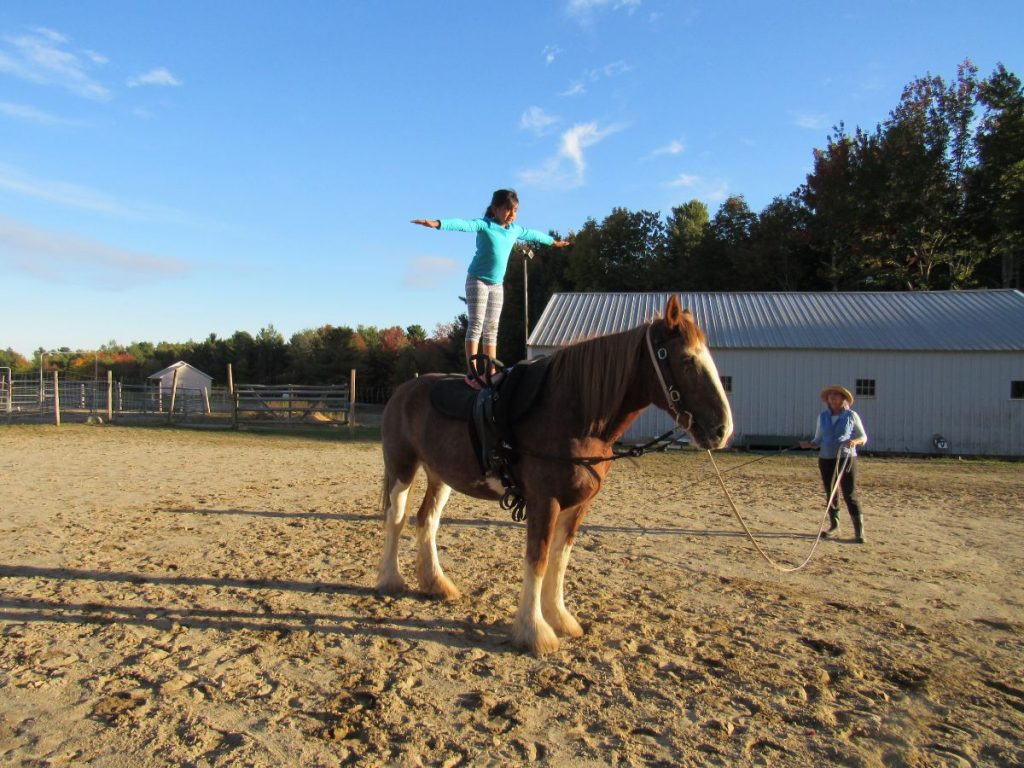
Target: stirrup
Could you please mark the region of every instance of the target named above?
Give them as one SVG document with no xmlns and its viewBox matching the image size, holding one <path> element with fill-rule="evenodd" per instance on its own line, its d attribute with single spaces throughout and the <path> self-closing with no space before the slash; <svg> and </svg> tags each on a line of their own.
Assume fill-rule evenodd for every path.
<svg viewBox="0 0 1024 768">
<path fill-rule="evenodd" d="M 469 358 L 470 370 L 466 377 L 468 386 L 473 386 L 472 381 L 479 386 L 473 388 L 481 388 L 492 389 L 503 375 L 506 369 L 504 365 L 500 360 L 494 359 L 483 353 L 478 353 Z"/>
</svg>

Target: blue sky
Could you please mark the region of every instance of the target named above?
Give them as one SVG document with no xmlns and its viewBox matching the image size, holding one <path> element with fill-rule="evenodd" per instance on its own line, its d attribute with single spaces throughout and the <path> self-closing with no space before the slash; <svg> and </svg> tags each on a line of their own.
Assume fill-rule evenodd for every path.
<svg viewBox="0 0 1024 768">
<path fill-rule="evenodd" d="M 954 80 L 958 63 L 970 57 L 987 77 L 998 62 L 1024 76 L 1024 3 L 1014 0 L 976 3 L 892 0 L 835 5 L 812 2 L 680 2 L 673 0 L 530 0 L 507 4 L 331 1 L 278 2 L 3 0 L 0 13 L 0 345 L 29 356 L 38 348 L 94 349 L 110 341 L 183 341 L 273 326 L 284 335 L 323 325 L 422 325 L 429 331 L 457 316 L 474 238 L 415 227 L 410 218 L 478 217 L 496 188 L 513 185 L 520 193 L 520 224 L 566 234 L 618 207 L 662 211 L 697 197 L 715 212 L 725 196 L 742 193 L 755 211 L 800 186 L 835 123 L 873 128 L 897 105 L 903 85 L 930 72 Z"/>
</svg>

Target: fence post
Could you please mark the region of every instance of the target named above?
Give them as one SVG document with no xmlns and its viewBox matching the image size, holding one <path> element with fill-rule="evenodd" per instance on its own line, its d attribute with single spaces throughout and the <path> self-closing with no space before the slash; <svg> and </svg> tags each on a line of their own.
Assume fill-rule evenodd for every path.
<svg viewBox="0 0 1024 768">
<path fill-rule="evenodd" d="M 5 371 L 5 374 L 0 374 L 0 394 L 4 396 L 5 405 L 4 410 L 9 415 L 12 411 L 13 381 L 13 373 L 11 367 L 2 367 L 0 370 Z"/>
<path fill-rule="evenodd" d="M 107 419 L 108 423 L 113 421 L 113 375 L 111 370 L 107 370 Z"/>
<path fill-rule="evenodd" d="M 59 382 L 58 379 L 58 370 L 53 372 L 54 396 L 54 403 L 55 425 L 59 427 L 61 425 L 60 410 Z"/>
<path fill-rule="evenodd" d="M 231 386 L 230 389 L 230 394 L 232 406 L 232 412 L 233 428 L 238 431 L 239 428 L 239 418 L 238 414 L 239 406 L 239 395 Z"/>
<path fill-rule="evenodd" d="M 204 386 L 202 391 L 205 410 L 205 415 L 210 416 L 212 412 L 210 402 L 209 391 L 208 387 Z"/>
<path fill-rule="evenodd" d="M 350 369 L 349 386 L 349 409 L 348 422 L 349 426 L 355 426 L 356 396 L 356 368 Z"/>
<path fill-rule="evenodd" d="M 170 406 L 168 412 L 168 424 L 173 424 L 173 414 L 175 406 L 178 378 L 178 370 L 177 368 L 173 371 L 172 384 L 172 388 Z"/>
</svg>

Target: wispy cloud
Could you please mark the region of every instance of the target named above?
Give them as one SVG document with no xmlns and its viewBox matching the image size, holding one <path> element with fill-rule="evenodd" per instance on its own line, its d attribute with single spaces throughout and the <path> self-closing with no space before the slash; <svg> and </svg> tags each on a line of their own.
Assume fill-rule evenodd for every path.
<svg viewBox="0 0 1024 768">
<path fill-rule="evenodd" d="M 631 70 L 631 66 L 622 60 L 618 60 L 589 70 L 587 74 L 588 79 L 592 81 L 615 77 L 627 73 Z"/>
<path fill-rule="evenodd" d="M 165 68 L 161 67 L 149 71 L 141 75 L 132 78 L 127 81 L 128 87 L 151 86 L 176 87 L 183 85 L 181 81 Z"/>
<path fill-rule="evenodd" d="M 643 0 L 568 0 L 565 7 L 565 14 L 582 25 L 592 23 L 595 13 L 607 10 L 615 11 L 622 10 L 632 13 L 641 6 Z"/>
<path fill-rule="evenodd" d="M 729 186 L 727 182 L 723 181 L 717 181 L 706 186 L 703 195 L 704 199 L 711 202 L 716 202 L 720 203 L 725 201 L 729 195 Z"/>
<path fill-rule="evenodd" d="M 654 150 L 649 157 L 674 156 L 681 154 L 685 151 L 685 144 L 680 140 L 672 140 L 667 144 Z"/>
<path fill-rule="evenodd" d="M 28 82 L 64 88 L 78 96 L 95 101 L 109 101 L 112 97 L 111 91 L 93 78 L 92 69 L 105 65 L 108 59 L 94 51 L 74 50 L 69 44 L 69 39 L 59 32 L 39 27 L 24 34 L 4 36 L 0 42 L 0 73 L 11 75 Z"/>
<path fill-rule="evenodd" d="M 586 71 L 581 78 L 572 82 L 568 88 L 559 95 L 566 96 L 576 96 L 587 92 L 586 83 L 595 83 L 601 80 L 616 77 L 632 71 L 632 67 L 624 61 L 618 60 Z"/>
<path fill-rule="evenodd" d="M 28 105 L 24 105 L 7 102 L 0 102 L 0 114 L 20 120 L 38 124 L 73 124 L 73 121 L 58 117 Z"/>
<path fill-rule="evenodd" d="M 30 197 L 75 208 L 113 215 L 128 215 L 131 209 L 102 192 L 83 186 L 67 182 L 38 179 L 12 168 L 0 165 L 0 187 Z"/>
<path fill-rule="evenodd" d="M 662 183 L 662 186 L 671 189 L 687 189 L 691 195 L 707 202 L 722 202 L 728 197 L 728 183 L 720 179 L 710 180 L 698 175 L 683 173 L 672 179 Z"/>
<path fill-rule="evenodd" d="M 671 181 L 665 182 L 665 186 L 672 188 L 692 188 L 696 186 L 701 182 L 701 178 L 697 175 L 685 174 L 681 174 Z"/>
<path fill-rule="evenodd" d="M 187 262 L 118 248 L 86 238 L 31 227 L 15 220 L 0 216 L 0 263 L 7 268 L 49 283 L 86 285 L 117 289 L 184 276 L 192 270 Z"/>
<path fill-rule="evenodd" d="M 407 265 L 406 273 L 401 280 L 404 287 L 417 291 L 427 291 L 436 289 L 458 271 L 459 265 L 455 260 L 444 257 L 423 256 L 416 258 Z"/>
<path fill-rule="evenodd" d="M 531 106 L 520 116 L 520 129 L 527 130 L 542 136 L 552 126 L 560 122 L 560 118 L 548 114 L 542 108 L 535 106 Z"/>
<path fill-rule="evenodd" d="M 553 64 L 557 57 L 561 52 L 561 49 L 555 45 L 548 45 L 543 49 L 542 53 L 546 65 L 550 65 Z"/>
<path fill-rule="evenodd" d="M 523 183 L 541 186 L 571 188 L 578 187 L 584 183 L 587 164 L 584 151 L 602 141 L 609 136 L 624 129 L 620 124 L 601 128 L 594 122 L 575 125 L 561 135 L 560 146 L 557 154 L 545 161 L 540 168 L 520 172 L 519 177 Z"/>
<path fill-rule="evenodd" d="M 16 168 L 0 164 L 0 187 L 26 196 L 73 208 L 126 218 L 183 221 L 188 217 L 170 208 L 144 203 L 121 201 L 101 191 L 85 186 L 64 181 L 41 179 L 25 173 Z"/>
<path fill-rule="evenodd" d="M 800 128 L 818 130 L 827 129 L 829 125 L 827 116 L 822 114 L 801 113 L 794 116 L 794 125 Z"/>
<path fill-rule="evenodd" d="M 562 135 L 562 145 L 560 151 L 561 155 L 568 158 L 576 169 L 577 177 L 582 181 L 586 165 L 583 154 L 583 150 L 598 143 L 609 135 L 611 131 L 607 129 L 603 131 L 599 129 L 596 123 L 578 124 Z"/>
</svg>

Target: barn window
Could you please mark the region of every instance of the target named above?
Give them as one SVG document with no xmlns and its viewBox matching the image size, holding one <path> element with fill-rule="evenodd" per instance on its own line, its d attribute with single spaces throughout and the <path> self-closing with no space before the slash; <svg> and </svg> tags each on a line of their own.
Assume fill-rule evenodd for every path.
<svg viewBox="0 0 1024 768">
<path fill-rule="evenodd" d="M 1024 380 L 1011 381 L 1011 399 L 1019 400 L 1024 399 Z"/>
<path fill-rule="evenodd" d="M 720 378 L 723 389 L 727 394 L 732 392 L 732 376 L 721 376 Z"/>
<path fill-rule="evenodd" d="M 874 397 L 876 393 L 876 383 L 874 379 L 856 379 L 855 389 L 855 393 L 857 396 L 870 397 Z"/>
</svg>

